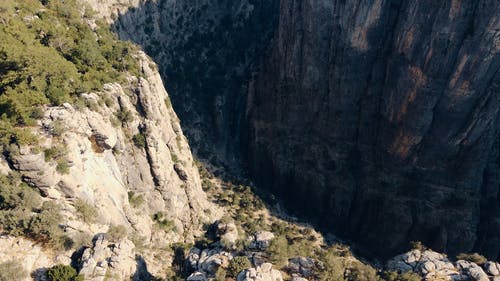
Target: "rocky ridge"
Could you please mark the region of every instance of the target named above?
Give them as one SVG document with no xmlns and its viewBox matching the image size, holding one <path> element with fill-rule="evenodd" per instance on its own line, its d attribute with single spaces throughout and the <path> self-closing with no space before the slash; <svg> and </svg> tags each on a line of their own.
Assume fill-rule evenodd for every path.
<svg viewBox="0 0 500 281">
<path fill-rule="evenodd" d="M 70 238 L 85 234 L 92 236 L 98 233 L 106 233 L 111 226 L 123 225 L 130 236 L 140 237 L 141 243 L 153 248 L 163 244 L 193 241 L 204 223 L 213 221 L 219 214 L 219 209 L 209 201 L 201 188 L 201 181 L 189 147 L 180 127 L 178 118 L 170 105 L 168 95 L 163 87 L 162 81 L 153 63 L 142 52 L 136 57 L 142 66 L 142 77 L 130 77 L 125 86 L 117 83 L 105 85 L 103 92 L 82 94 L 82 98 L 89 107 L 77 108 L 73 105 L 67 104 L 45 108 L 38 127 L 32 128 L 39 138 L 40 147 L 35 151 L 27 147 L 20 147 L 17 153 L 11 153 L 7 159 L 2 159 L 2 173 L 19 172 L 23 179 L 42 193 L 47 201 L 54 201 L 62 206 L 64 220 L 61 224 Z M 134 246 L 130 240 L 124 240 L 109 249 L 118 260 L 111 262 L 110 267 L 120 274 L 108 280 L 121 280 L 136 270 Z M 95 264 L 89 261 L 94 259 L 109 260 L 108 256 L 99 256 L 94 249 L 92 259 L 86 251 L 83 257 L 89 260 L 83 264 L 82 270 L 87 280 L 103 280 L 102 271 L 92 269 Z M 68 166 L 66 172 L 60 172 L 57 163 L 45 158 L 43 151 L 55 147 L 64 147 L 64 158 Z M 143 256 L 148 262 L 148 269 L 155 274 L 165 270 L 162 260 L 156 260 L 151 252 L 145 251 Z M 46 266 L 59 259 L 48 254 L 40 262 L 32 263 L 24 260 L 24 267 L 31 272 L 39 266 Z M 76 202 L 83 202 L 96 211 L 96 218 L 82 218 L 76 207 Z M 172 227 L 165 231 L 159 229 L 153 215 L 164 214 L 163 221 L 171 221 Z M 105 248 L 102 238 L 94 243 L 94 248 Z M 2 258 L 23 260 L 23 253 Z M 132 136 L 139 136 L 143 141 L 141 146 L 134 142 Z M 103 97 L 107 97 L 106 106 L 102 101 Z M 71 256 L 71 252 L 67 252 L 65 257 Z M 105 273 L 107 267 L 100 267 Z M 135 198 L 138 202 L 132 203 Z"/>
</svg>

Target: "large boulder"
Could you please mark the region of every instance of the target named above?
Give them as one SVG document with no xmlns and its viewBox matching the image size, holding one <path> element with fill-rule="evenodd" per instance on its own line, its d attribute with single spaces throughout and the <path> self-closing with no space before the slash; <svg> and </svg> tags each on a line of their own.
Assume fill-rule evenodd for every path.
<svg viewBox="0 0 500 281">
<path fill-rule="evenodd" d="M 307 257 L 296 257 L 289 260 L 288 263 L 287 267 L 290 273 L 299 274 L 300 276 L 307 277 L 311 276 L 318 267 L 318 262 L 311 258 Z"/>
<path fill-rule="evenodd" d="M 222 246 L 232 249 L 235 245 L 237 240 L 238 240 L 238 230 L 234 222 L 225 222 L 219 221 L 216 227 L 217 235 L 220 239 Z"/>
<path fill-rule="evenodd" d="M 500 263 L 489 261 L 491 262 L 486 262 L 483 266 L 484 269 L 487 274 L 494 276 L 499 276 L 500 274 Z"/>
<path fill-rule="evenodd" d="M 476 264 L 472 262 L 461 260 L 460 260 L 456 262 L 456 265 L 460 272 L 464 275 L 469 276 L 471 280 L 476 281 L 489 281 L 488 275 L 484 272 L 482 268 Z"/>
<path fill-rule="evenodd" d="M 283 281 L 283 277 L 281 272 L 272 268 L 272 264 L 268 263 L 265 263 L 260 266 L 255 268 L 251 268 L 243 271 L 239 273 L 237 277 L 237 281 Z"/>
<path fill-rule="evenodd" d="M 417 273 L 422 276 L 426 280 L 434 280 L 438 279 L 443 280 L 456 280 L 460 279 L 460 273 L 449 260 L 445 255 L 429 250 L 422 250 L 415 249 L 408 252 L 397 256 L 388 261 L 387 266 L 387 270 L 403 273 L 403 272 L 412 271 Z"/>
<path fill-rule="evenodd" d="M 261 231 L 257 232 L 249 238 L 250 242 L 249 247 L 251 249 L 255 249 L 261 251 L 265 250 L 269 245 L 274 238 L 275 237 L 273 233 L 268 231 Z"/>
<path fill-rule="evenodd" d="M 186 261 L 191 270 L 196 272 L 200 272 L 208 276 L 213 276 L 217 271 L 219 267 L 225 268 L 229 265 L 229 261 L 233 258 L 232 254 L 223 250 L 222 248 L 208 249 L 201 250 L 197 248 L 192 248 L 189 253 Z"/>
</svg>

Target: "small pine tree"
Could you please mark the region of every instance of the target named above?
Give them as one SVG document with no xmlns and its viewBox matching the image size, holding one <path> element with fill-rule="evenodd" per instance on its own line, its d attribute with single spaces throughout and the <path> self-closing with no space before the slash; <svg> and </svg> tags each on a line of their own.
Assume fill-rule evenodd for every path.
<svg viewBox="0 0 500 281">
<path fill-rule="evenodd" d="M 83 276 L 77 274 L 77 271 L 72 267 L 68 265 L 64 265 L 60 264 L 52 267 L 47 270 L 47 277 L 48 281 L 84 281 Z"/>
</svg>

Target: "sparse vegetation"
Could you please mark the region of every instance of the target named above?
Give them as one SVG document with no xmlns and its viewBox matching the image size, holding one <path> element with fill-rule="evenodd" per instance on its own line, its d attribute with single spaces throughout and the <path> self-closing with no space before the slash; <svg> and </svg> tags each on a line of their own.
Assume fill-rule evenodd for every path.
<svg viewBox="0 0 500 281">
<path fill-rule="evenodd" d="M 86 247 L 91 246 L 93 236 L 88 233 L 84 232 L 80 232 L 76 234 L 75 234 L 73 238 L 72 239 L 74 243 L 73 246 L 73 248 L 77 250 L 84 246 Z"/>
<path fill-rule="evenodd" d="M 60 144 L 51 147 L 44 150 L 44 153 L 45 161 L 49 162 L 50 161 L 57 161 L 64 158 L 67 154 L 67 150 L 66 146 Z"/>
<path fill-rule="evenodd" d="M 167 108 L 171 108 L 172 106 L 171 101 L 169 97 L 166 97 L 164 100 L 164 102 Z"/>
<path fill-rule="evenodd" d="M 246 256 L 235 256 L 230 262 L 227 269 L 227 274 L 231 277 L 236 278 L 239 272 L 240 272 L 251 267 L 251 263 L 250 262 Z"/>
<path fill-rule="evenodd" d="M 360 262 L 353 262 L 349 267 L 348 280 L 359 281 L 381 281 L 381 279 L 377 274 L 377 273 L 376 269 L 368 265 L 364 264 Z"/>
<path fill-rule="evenodd" d="M 125 226 L 121 225 L 113 225 L 109 227 L 107 234 L 109 240 L 112 241 L 117 242 L 127 237 L 127 230 Z"/>
<path fill-rule="evenodd" d="M 139 134 L 135 134 L 132 138 L 133 142 L 137 148 L 144 149 L 146 148 L 146 137 L 141 133 L 137 133 Z"/>
<path fill-rule="evenodd" d="M 56 167 L 56 171 L 60 173 L 61 174 L 69 174 L 70 167 L 68 163 L 65 159 L 62 159 L 58 161 Z"/>
<path fill-rule="evenodd" d="M 160 212 L 153 214 L 153 219 L 160 228 L 168 232 L 169 231 L 175 231 L 176 229 L 175 225 L 173 221 L 169 220 L 165 217 L 164 213 Z"/>
<path fill-rule="evenodd" d="M 130 110 L 123 108 L 122 108 L 116 112 L 115 115 L 115 116 L 122 124 L 127 123 L 133 121 L 133 114 Z"/>
<path fill-rule="evenodd" d="M 81 199 L 77 199 L 74 204 L 74 206 L 78 215 L 80 219 L 87 223 L 94 223 L 97 219 L 97 211 L 96 211 L 94 206 L 91 205 L 87 202 Z"/>
<path fill-rule="evenodd" d="M 63 220 L 60 214 L 60 209 L 58 205 L 51 201 L 47 201 L 42 204 L 41 196 L 34 190 L 20 181 L 19 177 L 14 174 L 7 176 L 0 176 L 0 215 L 1 231 L 8 234 L 16 236 L 23 236 L 51 246 L 56 249 L 66 249 L 72 246 L 72 241 L 64 234 L 59 225 Z"/>
<path fill-rule="evenodd" d="M 426 248 L 424 244 L 420 241 L 411 241 L 410 243 L 411 249 L 416 250 L 424 251 Z"/>
<path fill-rule="evenodd" d="M 133 192 L 134 191 L 129 191 L 128 193 L 128 197 L 129 203 L 132 207 L 137 208 L 144 204 L 145 200 L 143 195 L 138 195 Z"/>
<path fill-rule="evenodd" d="M 227 276 L 227 272 L 224 268 L 220 267 L 219 267 L 216 272 L 215 277 L 215 281 L 226 281 Z"/>
<path fill-rule="evenodd" d="M 475 263 L 479 265 L 482 265 L 487 262 L 487 259 L 483 256 L 477 253 L 462 253 L 458 255 L 457 255 L 456 259 L 459 260 L 464 260 Z"/>
<path fill-rule="evenodd" d="M 390 281 L 421 281 L 422 279 L 419 275 L 415 273 L 410 271 L 402 273 L 398 273 L 393 271 L 387 271 L 383 273 L 383 280 Z"/>
</svg>

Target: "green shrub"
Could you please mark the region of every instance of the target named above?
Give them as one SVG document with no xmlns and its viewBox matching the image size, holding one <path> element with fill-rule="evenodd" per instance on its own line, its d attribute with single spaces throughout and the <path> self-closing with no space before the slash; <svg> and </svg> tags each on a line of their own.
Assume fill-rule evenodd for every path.
<svg viewBox="0 0 500 281">
<path fill-rule="evenodd" d="M 323 261 L 323 268 L 317 273 L 318 277 L 318 280 L 323 281 L 345 281 L 344 275 L 346 268 L 346 258 L 338 256 L 337 251 L 331 247 L 325 251 L 321 252 L 319 258 L 322 263 Z"/>
<path fill-rule="evenodd" d="M 87 223 L 92 223 L 96 222 L 98 213 L 95 209 L 95 207 L 90 204 L 82 199 L 78 198 L 75 202 L 74 205 L 76 212 L 77 212 L 80 219 Z"/>
<path fill-rule="evenodd" d="M 77 271 L 72 267 L 68 265 L 64 265 L 60 264 L 52 267 L 47 270 L 47 277 L 48 281 L 84 281 L 83 276 L 77 274 Z"/>
<path fill-rule="evenodd" d="M 289 247 L 286 237 L 282 236 L 278 236 L 271 241 L 267 249 L 267 251 L 269 254 L 269 260 L 274 264 L 279 267 L 285 266 L 288 261 L 289 255 L 289 251 L 288 247 Z"/>
<path fill-rule="evenodd" d="M 132 207 L 137 208 L 144 204 L 145 200 L 143 195 L 136 195 L 133 191 L 129 191 L 128 193 L 128 197 L 129 203 Z"/>
<path fill-rule="evenodd" d="M 60 173 L 61 174 L 69 174 L 69 171 L 70 167 L 68 163 L 65 159 L 62 159 L 58 161 L 56 167 L 56 171 Z"/>
<path fill-rule="evenodd" d="M 164 102 L 167 108 L 171 108 L 172 107 L 170 98 L 168 97 L 167 96 L 164 100 Z"/>
<path fill-rule="evenodd" d="M 73 247 L 78 250 L 79 249 L 83 247 L 87 247 L 92 245 L 92 238 L 93 238 L 91 234 L 84 232 L 77 232 L 73 237 Z"/>
<path fill-rule="evenodd" d="M 123 108 L 121 109 L 115 113 L 116 118 L 123 124 L 123 123 L 127 123 L 133 121 L 133 114 L 130 110 Z"/>
<path fill-rule="evenodd" d="M 60 206 L 52 201 L 47 201 L 43 203 L 40 212 L 33 216 L 29 223 L 29 226 L 27 230 L 28 234 L 32 237 L 43 242 L 49 242 L 58 238 L 62 235 L 62 231 L 59 226 L 59 224 L 62 220 L 62 217 L 60 213 Z"/>
<path fill-rule="evenodd" d="M 160 228 L 168 232 L 169 231 L 175 231 L 176 229 L 174 222 L 165 218 L 165 217 L 164 213 L 160 212 L 157 213 L 153 215 L 153 219 Z"/>
<path fill-rule="evenodd" d="M 109 107 L 113 106 L 114 102 L 113 100 L 109 95 L 105 95 L 102 99 L 104 103 L 107 107 Z"/>
<path fill-rule="evenodd" d="M 132 139 L 136 147 L 142 149 L 146 148 L 146 140 L 145 136 L 141 133 L 140 133 L 133 135 Z"/>
<path fill-rule="evenodd" d="M 383 280 L 390 281 L 421 281 L 422 279 L 419 275 L 413 272 L 409 271 L 400 274 L 396 272 L 392 271 L 386 271 L 381 275 L 383 276 Z"/>
<path fill-rule="evenodd" d="M 52 127 L 51 134 L 54 136 L 60 136 L 64 133 L 66 129 L 65 126 L 61 120 L 57 120 L 52 123 Z"/>
<path fill-rule="evenodd" d="M 464 260 L 475 263 L 479 265 L 482 265 L 487 262 L 487 259 L 483 256 L 477 253 L 462 253 L 456 256 L 457 260 Z"/>
<path fill-rule="evenodd" d="M 53 160 L 56 161 L 62 159 L 67 155 L 67 150 L 66 146 L 62 145 L 56 145 L 46 149 L 44 151 L 45 162 L 46 161 L 48 162 Z"/>
<path fill-rule="evenodd" d="M 18 280 L 23 279 L 28 277 L 28 273 L 21 264 L 20 261 L 9 261 L 1 263 L 0 264 L 0 281 L 7 281 Z"/>
<path fill-rule="evenodd" d="M 348 280 L 357 281 L 380 281 L 381 279 L 377 274 L 377 270 L 372 267 L 368 265 L 364 264 L 360 262 L 354 262 L 350 267 L 349 275 L 348 276 Z"/>
<path fill-rule="evenodd" d="M 247 257 L 243 256 L 235 256 L 229 263 L 227 270 L 228 276 L 236 278 L 238 274 L 239 273 L 243 270 L 247 269 L 251 267 L 251 264 Z"/>
<path fill-rule="evenodd" d="M 0 223 L 2 231 L 15 236 L 21 235 L 46 244 L 58 249 L 68 248 L 72 243 L 68 237 L 64 236 L 59 224 L 64 220 L 60 214 L 60 209 L 58 205 L 52 201 L 48 201 L 41 204 L 41 196 L 34 190 L 25 184 L 20 182 L 19 178 L 12 174 L 8 176 L 0 176 Z"/>
<path fill-rule="evenodd" d="M 174 163 L 178 163 L 179 162 L 179 158 L 178 157 L 175 153 L 171 152 L 171 154 L 170 152 L 171 158 Z"/>
<path fill-rule="evenodd" d="M 111 241 L 117 242 L 127 237 L 127 230 L 125 226 L 121 225 L 111 225 L 107 233 L 108 239 Z"/>
<path fill-rule="evenodd" d="M 219 267 L 216 272 L 215 275 L 215 281 L 226 281 L 227 273 L 227 272 L 224 268 L 220 267 Z"/>
</svg>

